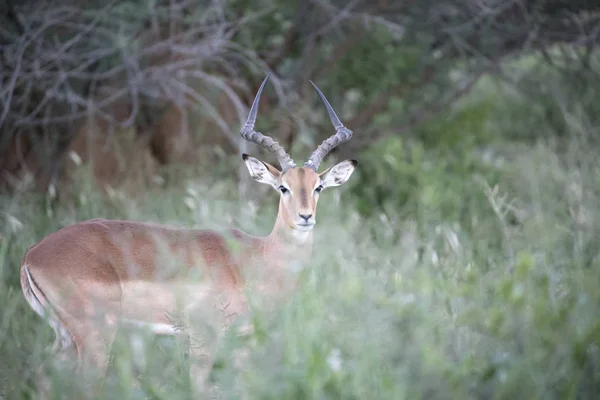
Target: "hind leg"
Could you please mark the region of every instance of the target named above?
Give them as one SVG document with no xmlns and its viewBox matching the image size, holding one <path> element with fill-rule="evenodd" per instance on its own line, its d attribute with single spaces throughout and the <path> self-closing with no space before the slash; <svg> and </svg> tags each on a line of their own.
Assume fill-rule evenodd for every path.
<svg viewBox="0 0 600 400">
<path fill-rule="evenodd" d="M 82 301 L 77 310 L 71 311 L 67 327 L 76 346 L 78 363 L 78 371 L 82 372 L 87 369 L 94 370 L 99 373 L 100 377 L 104 376 L 110 360 L 110 351 L 117 332 L 117 323 L 120 305 L 119 301 L 106 301 L 100 302 L 92 300 L 82 296 Z"/>
<path fill-rule="evenodd" d="M 68 332 L 68 336 L 74 345 L 66 351 L 75 350 L 76 360 L 76 372 L 81 383 L 77 383 L 78 390 L 82 390 L 93 399 L 102 389 L 104 380 L 110 359 L 110 352 L 117 330 L 117 318 L 119 307 L 119 301 L 99 301 L 78 293 L 77 302 L 73 296 L 69 302 L 62 307 L 60 316 L 65 330 Z M 68 341 L 64 340 L 56 345 L 59 347 Z"/>
<path fill-rule="evenodd" d="M 102 326 L 95 321 L 88 321 L 82 321 L 77 323 L 75 328 L 73 337 L 76 344 L 78 364 L 77 370 L 81 372 L 88 369 L 95 369 L 103 377 L 110 362 L 110 350 L 116 334 L 116 325 L 106 325 Z"/>
<path fill-rule="evenodd" d="M 109 363 L 110 350 L 117 331 L 117 321 L 120 314 L 120 289 L 105 288 L 83 283 L 71 287 L 70 296 L 62 305 L 60 317 L 62 322 L 77 350 L 77 369 L 79 373 L 88 370 L 92 372 L 98 372 L 100 377 L 103 377 Z"/>
<path fill-rule="evenodd" d="M 81 398 L 96 398 L 100 397 L 104 388 L 104 384 L 110 359 L 110 351 L 112 343 L 116 334 L 116 326 L 112 325 L 105 325 L 94 319 L 70 320 L 68 329 L 72 336 L 73 345 L 67 348 L 63 348 L 58 352 L 63 354 L 70 353 L 69 357 L 76 360 L 74 371 L 75 375 L 64 376 L 70 382 L 69 385 L 74 385 L 72 394 L 77 393 L 76 397 Z M 71 380 L 73 376 L 77 376 L 75 380 Z"/>
<path fill-rule="evenodd" d="M 35 373 L 35 386 L 37 390 L 39 398 L 43 400 L 56 397 L 52 395 L 53 390 L 52 375 L 58 372 L 61 375 L 65 373 L 72 374 L 76 365 L 78 349 L 69 331 L 55 316 L 51 314 L 46 317 L 55 334 L 55 340 L 51 350 L 51 356 L 39 365 Z"/>
</svg>

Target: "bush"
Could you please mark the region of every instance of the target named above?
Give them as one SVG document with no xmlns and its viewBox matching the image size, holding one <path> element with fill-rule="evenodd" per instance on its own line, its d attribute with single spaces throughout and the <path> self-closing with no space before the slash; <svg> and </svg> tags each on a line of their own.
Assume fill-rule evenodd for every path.
<svg viewBox="0 0 600 400">
<path fill-rule="evenodd" d="M 596 243 L 598 223 L 598 169 L 594 166 L 595 150 L 590 148 L 559 156 L 550 146 L 538 143 L 505 160 L 500 168 L 473 162 L 473 175 L 464 180 L 463 170 L 438 167 L 431 161 L 438 151 L 415 146 L 410 164 L 397 160 L 375 177 L 406 175 L 394 189 L 405 206 L 370 207 L 368 217 L 361 216 L 353 206 L 360 184 L 356 182 L 353 189 L 322 194 L 314 264 L 301 275 L 302 286 L 292 299 L 274 311 L 254 310 L 255 333 L 244 342 L 231 335 L 222 344 L 212 378 L 224 398 L 237 398 L 244 393 L 251 398 L 437 398 L 591 397 L 598 389 L 600 326 L 595 314 L 600 304 L 598 253 Z M 265 199 L 266 209 L 252 210 L 245 202 L 238 208 L 227 185 L 204 192 L 190 183 L 185 195 L 177 187 L 170 188 L 160 197 L 150 194 L 138 200 L 114 197 L 105 201 L 90 188 L 80 192 L 77 208 L 57 208 L 51 217 L 46 214 L 41 200 L 25 196 L 17 203 L 3 199 L 2 284 L 0 345 L 4 391 L 9 398 L 29 397 L 37 365 L 46 357 L 52 334 L 47 326 L 26 306 L 17 283 L 19 261 L 28 246 L 69 221 L 103 215 L 149 220 L 178 221 L 185 226 L 215 226 L 225 218 L 255 234 L 265 234 L 274 217 L 271 201 Z M 102 398 L 177 398 L 190 396 L 185 359 L 176 340 L 147 338 L 141 350 L 132 345 L 131 333 L 123 332 L 117 342 Z M 59 368 L 55 370 L 56 395 L 84 396 L 80 382 Z M 241 370 L 231 363 L 232 355 L 245 348 L 249 357 Z M 507 221 L 508 200 L 523 213 L 517 222 Z M 361 179 L 382 164 L 361 160 Z M 419 224 L 406 218 L 408 214 L 417 215 Z M 401 140 L 392 143 L 403 152 Z M 484 180 L 495 175 L 494 183 Z"/>
<path fill-rule="evenodd" d="M 600 389 L 600 320 L 595 316 L 600 306 L 600 261 L 597 243 L 600 232 L 600 174 L 593 128 L 583 133 L 565 126 L 565 134 L 537 140 L 513 136 L 510 129 L 531 130 L 541 119 L 528 120 L 521 101 L 487 81 L 447 114 L 432 120 L 405 138 L 391 137 L 360 154 L 357 175 L 343 188 L 322 193 L 313 260 L 310 267 L 300 272 L 300 287 L 288 301 L 266 310 L 252 291 L 254 333 L 243 340 L 230 333 L 221 344 L 211 380 L 222 398 L 345 398 L 349 399 L 456 398 L 594 398 Z M 136 199 L 114 190 L 102 196 L 81 171 L 71 195 L 59 204 L 29 193 L 16 198 L 0 197 L 0 389 L 0 397 L 32 398 L 37 367 L 43 362 L 51 368 L 54 390 L 52 398 L 86 398 L 85 379 L 75 379 L 68 369 L 53 364 L 47 350 L 53 337 L 49 327 L 28 308 L 19 289 L 18 271 L 21 258 L 29 246 L 66 224 L 94 217 L 126 218 L 170 223 L 185 227 L 221 228 L 234 225 L 252 234 L 267 235 L 275 216 L 274 193 L 258 202 L 239 197 L 230 174 L 206 176 L 187 170 L 189 179 L 151 189 Z M 112 362 L 100 399 L 194 398 L 187 375 L 188 360 L 179 340 L 152 337 L 143 332 L 123 331 L 114 345 Z M 245 360 L 241 368 L 232 360 L 245 353 Z M 258 184 L 250 189 L 261 194 Z"/>
</svg>

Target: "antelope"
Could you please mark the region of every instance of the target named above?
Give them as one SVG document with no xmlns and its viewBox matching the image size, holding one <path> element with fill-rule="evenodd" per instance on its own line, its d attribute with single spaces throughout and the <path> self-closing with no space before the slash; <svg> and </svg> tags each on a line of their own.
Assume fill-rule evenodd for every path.
<svg viewBox="0 0 600 400">
<path fill-rule="evenodd" d="M 323 158 L 335 147 L 351 138 L 353 132 L 343 125 L 324 95 L 314 83 L 310 81 L 324 104 L 336 132 L 319 145 L 302 167 L 297 167 L 288 153 L 270 137 L 254 130 L 260 97 L 270 75 L 268 74 L 258 90 L 240 134 L 243 139 L 261 146 L 277 157 L 281 170 L 246 154 L 242 158 L 251 176 L 258 182 L 270 185 L 280 196 L 278 213 L 271 233 L 265 237 L 255 237 L 236 229 L 219 232 L 211 230 L 181 229 L 162 225 L 122 220 L 93 219 L 71 225 L 50 234 L 27 251 L 21 263 L 20 282 L 24 296 L 32 309 L 49 323 L 55 334 L 54 352 L 61 354 L 71 353 L 75 356 L 78 371 L 85 364 L 105 371 L 108 365 L 110 349 L 119 323 L 132 323 L 149 328 L 153 334 L 175 335 L 178 330 L 172 316 L 183 310 L 191 314 L 202 307 L 215 311 L 224 331 L 235 316 L 247 311 L 248 305 L 244 290 L 249 283 L 248 276 L 257 275 L 256 287 L 267 292 L 286 290 L 281 278 L 293 261 L 309 261 L 311 254 L 313 229 L 316 222 L 316 210 L 320 192 L 324 189 L 341 185 L 347 181 L 358 164 L 356 160 L 345 160 L 322 172 L 316 172 Z M 174 259 L 183 268 L 171 268 Z"/>
</svg>

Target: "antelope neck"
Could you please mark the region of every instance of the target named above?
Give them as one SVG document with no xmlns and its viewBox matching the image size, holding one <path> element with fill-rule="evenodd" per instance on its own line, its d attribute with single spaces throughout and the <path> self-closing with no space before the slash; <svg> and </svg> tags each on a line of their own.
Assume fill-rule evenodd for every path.
<svg viewBox="0 0 600 400">
<path fill-rule="evenodd" d="M 312 230 L 306 231 L 302 231 L 289 226 L 284 221 L 281 215 L 279 213 L 272 232 L 266 237 L 266 244 L 269 249 L 272 250 L 276 249 L 282 253 L 294 259 L 306 259 L 310 257 L 312 248 Z"/>
</svg>

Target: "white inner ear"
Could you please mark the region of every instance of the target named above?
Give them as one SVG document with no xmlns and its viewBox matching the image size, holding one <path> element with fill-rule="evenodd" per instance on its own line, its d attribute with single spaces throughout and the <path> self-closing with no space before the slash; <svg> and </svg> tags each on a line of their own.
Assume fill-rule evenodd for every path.
<svg viewBox="0 0 600 400">
<path fill-rule="evenodd" d="M 329 170 L 323 173 L 322 179 L 322 183 L 323 187 L 332 187 L 341 185 L 347 181 L 355 169 L 355 166 L 352 161 L 348 160 L 341 162 L 334 166 Z"/>
<path fill-rule="evenodd" d="M 253 157 L 249 157 L 244 161 L 249 171 L 251 176 L 258 182 L 268 184 L 272 186 L 277 190 L 277 179 L 267 168 L 264 163 L 257 159 Z"/>
</svg>

